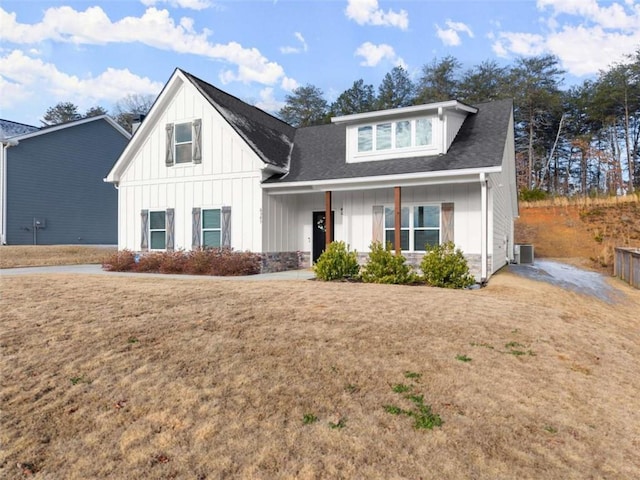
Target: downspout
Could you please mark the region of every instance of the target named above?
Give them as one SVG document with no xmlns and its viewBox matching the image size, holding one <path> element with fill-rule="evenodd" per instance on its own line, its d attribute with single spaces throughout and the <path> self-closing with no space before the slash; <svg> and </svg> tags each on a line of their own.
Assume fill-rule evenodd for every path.
<svg viewBox="0 0 640 480">
<path fill-rule="evenodd" d="M 487 266 L 488 244 L 488 217 L 487 186 L 487 181 L 485 172 L 480 173 L 481 197 L 481 285 L 487 282 Z"/>
<path fill-rule="evenodd" d="M 2 178 L 0 184 L 1 191 L 0 194 L 0 199 L 2 203 L 2 217 L 1 228 L 0 243 L 5 246 L 7 242 L 6 228 L 7 230 L 7 149 L 10 147 L 19 145 L 17 140 L 9 140 L 3 139 L 1 144 L 0 153 L 0 175 Z"/>
</svg>

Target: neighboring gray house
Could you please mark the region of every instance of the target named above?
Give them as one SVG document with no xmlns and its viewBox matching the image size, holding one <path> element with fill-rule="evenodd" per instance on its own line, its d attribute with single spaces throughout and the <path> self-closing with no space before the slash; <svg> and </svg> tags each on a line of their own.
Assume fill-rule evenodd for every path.
<svg viewBox="0 0 640 480">
<path fill-rule="evenodd" d="M 43 128 L 37 128 L 0 119 L 0 236 L 2 244 L 14 245 L 25 244 L 117 244 L 117 190 L 102 181 L 128 143 L 130 135 L 110 117 L 103 115 Z"/>
</svg>

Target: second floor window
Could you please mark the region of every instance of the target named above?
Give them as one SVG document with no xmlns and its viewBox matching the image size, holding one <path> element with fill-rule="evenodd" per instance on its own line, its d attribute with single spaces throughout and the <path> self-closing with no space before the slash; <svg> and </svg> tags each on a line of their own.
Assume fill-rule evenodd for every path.
<svg viewBox="0 0 640 480">
<path fill-rule="evenodd" d="M 414 119 L 380 123 L 373 125 L 369 125 L 358 127 L 357 132 L 357 153 L 363 153 L 417 147 L 429 146 L 433 144 L 433 129 L 432 118 L 426 117 Z"/>
<path fill-rule="evenodd" d="M 190 121 L 189 123 L 175 124 L 175 162 L 176 164 L 192 162 L 192 153 L 193 149 L 192 144 L 192 125 Z"/>
</svg>

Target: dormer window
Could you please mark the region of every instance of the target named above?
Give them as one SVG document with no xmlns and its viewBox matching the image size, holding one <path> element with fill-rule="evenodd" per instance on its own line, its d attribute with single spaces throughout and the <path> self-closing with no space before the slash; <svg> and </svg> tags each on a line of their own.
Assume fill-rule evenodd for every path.
<svg viewBox="0 0 640 480">
<path fill-rule="evenodd" d="M 346 125 L 346 162 L 350 163 L 400 159 L 421 157 L 425 158 L 445 154 L 449 148 L 468 115 L 477 113 L 478 109 L 454 100 L 435 103 L 341 116 L 332 118 L 332 123 Z"/>
<path fill-rule="evenodd" d="M 357 132 L 357 152 L 362 153 L 378 151 L 385 151 L 415 147 L 428 146 L 432 144 L 433 136 L 431 118 L 417 118 L 417 119 L 380 123 L 373 125 L 359 126 Z"/>
</svg>

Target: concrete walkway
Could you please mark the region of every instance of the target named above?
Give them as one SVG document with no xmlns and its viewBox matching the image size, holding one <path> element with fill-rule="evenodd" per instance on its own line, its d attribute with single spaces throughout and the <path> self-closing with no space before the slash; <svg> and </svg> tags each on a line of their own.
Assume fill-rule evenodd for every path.
<svg viewBox="0 0 640 480">
<path fill-rule="evenodd" d="M 243 276 L 220 276 L 198 275 L 168 274 L 144 273 L 120 272 L 109 272 L 102 269 L 101 265 L 95 264 L 47 266 L 0 269 L 0 278 L 19 275 L 48 274 L 89 274 L 119 276 L 125 276 L 141 278 L 147 278 L 151 277 L 162 278 L 189 279 L 203 279 L 233 281 L 241 280 L 246 281 L 287 280 L 308 280 L 315 277 L 314 273 L 309 269 L 298 270 Z"/>
</svg>

